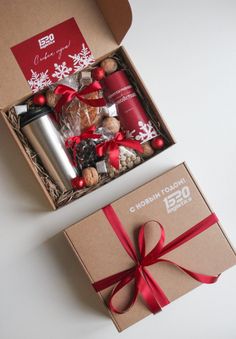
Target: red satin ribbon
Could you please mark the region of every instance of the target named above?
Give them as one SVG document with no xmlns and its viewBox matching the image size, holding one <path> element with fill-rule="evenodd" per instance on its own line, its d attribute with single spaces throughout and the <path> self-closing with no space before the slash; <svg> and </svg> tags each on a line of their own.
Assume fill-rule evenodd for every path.
<svg viewBox="0 0 236 339">
<path fill-rule="evenodd" d="M 155 246 L 149 253 L 146 253 L 145 246 L 145 229 L 149 221 L 140 227 L 138 238 L 138 254 L 137 254 L 129 237 L 122 225 L 117 215 L 111 205 L 109 205 L 102 209 L 105 215 L 127 253 L 131 257 L 135 264 L 132 268 L 123 271 L 103 279 L 94 283 L 93 286 L 97 292 L 98 292 L 116 284 L 109 297 L 108 304 L 109 309 L 113 312 L 120 314 L 125 312 L 134 305 L 139 294 L 151 312 L 155 314 L 170 302 L 165 294 L 146 268 L 148 266 L 162 262 L 170 264 L 180 269 L 197 281 L 209 284 L 216 282 L 219 276 L 210 276 L 203 274 L 194 272 L 181 266 L 170 260 L 163 258 L 164 255 L 177 248 L 206 230 L 218 221 L 217 216 L 213 213 L 195 225 L 172 241 L 168 244 L 164 246 L 165 238 L 165 231 L 162 225 L 156 221 L 150 221 L 156 223 L 159 227 L 161 231 L 160 238 Z M 118 309 L 113 302 L 113 298 L 119 291 L 133 280 L 134 280 L 134 291 L 128 304 L 122 309 Z"/>
<path fill-rule="evenodd" d="M 90 106 L 97 107 L 101 107 L 106 105 L 106 102 L 104 98 L 92 99 L 86 99 L 85 96 L 94 92 L 101 90 L 102 88 L 99 82 L 95 81 L 80 91 L 78 92 L 70 87 L 67 86 L 62 84 L 57 86 L 54 91 L 55 94 L 62 95 L 57 104 L 56 103 L 55 111 L 59 113 L 61 112 L 63 106 L 68 103 L 70 102 L 76 97 L 82 102 Z"/>
<path fill-rule="evenodd" d="M 134 149 L 140 153 L 143 153 L 143 149 L 139 141 L 134 140 L 130 139 L 125 139 L 124 135 L 122 132 L 118 132 L 113 139 L 104 142 L 97 145 L 96 147 L 96 151 L 99 157 L 106 155 L 104 154 L 108 154 L 110 163 L 114 168 L 119 169 L 119 163 L 120 163 L 119 159 L 120 153 L 119 146 L 123 146 Z"/>
<path fill-rule="evenodd" d="M 78 136 L 76 136 L 70 137 L 66 139 L 65 144 L 66 148 L 71 148 L 73 151 L 73 156 L 74 164 L 76 164 L 76 146 L 83 140 L 91 138 L 94 139 L 99 139 L 101 136 L 101 134 L 94 133 L 96 129 L 96 126 L 93 125 L 85 130 L 83 133 Z"/>
</svg>

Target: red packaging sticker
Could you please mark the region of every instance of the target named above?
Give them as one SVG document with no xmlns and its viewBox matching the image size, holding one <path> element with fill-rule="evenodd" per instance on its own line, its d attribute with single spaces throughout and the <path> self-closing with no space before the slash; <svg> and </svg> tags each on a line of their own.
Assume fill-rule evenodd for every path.
<svg viewBox="0 0 236 339">
<path fill-rule="evenodd" d="M 94 59 L 90 50 L 74 18 L 71 18 L 67 20 L 11 48 L 14 55 L 30 87 L 34 93 L 76 72 L 81 70 L 94 62 Z"/>
</svg>

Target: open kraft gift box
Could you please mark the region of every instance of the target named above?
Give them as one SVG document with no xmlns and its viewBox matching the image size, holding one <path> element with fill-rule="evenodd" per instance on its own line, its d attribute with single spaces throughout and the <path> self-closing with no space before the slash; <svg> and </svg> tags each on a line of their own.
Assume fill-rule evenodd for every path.
<svg viewBox="0 0 236 339">
<path fill-rule="evenodd" d="M 210 208 L 185 164 L 182 164 L 153 180 L 84 219 L 65 230 L 65 235 L 75 254 L 85 270 L 98 295 L 107 306 L 111 317 L 119 331 L 121 331 L 152 313 L 156 313 L 171 302 L 203 283 L 214 283 L 219 274 L 235 264 L 236 260 L 235 252 L 222 230 L 217 218 Z M 0 49 L 2 66 L 0 71 L 1 79 L 0 101 L 2 117 L 36 178 L 52 208 L 56 209 L 86 194 L 111 180 L 101 180 L 99 185 L 61 193 L 42 165 L 39 158 L 19 128 L 19 122 L 13 107 L 31 100 L 32 93 L 11 50 L 26 40 L 69 20 L 74 17 L 94 57 L 96 65 L 108 56 L 120 58 L 128 71 L 137 93 L 151 121 L 165 139 L 165 146 L 160 152 L 174 144 L 174 139 L 144 85 L 125 49 L 119 45 L 131 25 L 131 10 L 127 0 L 71 0 L 37 1 L 23 0 L 13 2 L 1 1 L 0 6 L 2 16 L 0 24 L 2 36 Z M 28 56 L 32 51 L 23 49 L 20 55 Z M 45 42 L 50 45 L 56 42 L 49 39 Z M 45 41 L 41 36 L 40 41 L 44 48 Z M 152 156 L 158 156 L 158 151 Z"/>
<path fill-rule="evenodd" d="M 0 96 L 1 114 L 20 150 L 26 160 L 52 208 L 56 209 L 86 194 L 111 180 L 103 179 L 95 186 L 62 193 L 42 165 L 39 158 L 19 128 L 19 122 L 14 112 L 13 106 L 21 104 L 33 95 L 12 52 L 11 48 L 40 33 L 69 19 L 74 18 L 86 41 L 97 64 L 107 56 L 119 55 L 137 86 L 138 95 L 154 126 L 158 127 L 165 140 L 165 147 L 161 150 L 156 152 L 153 156 L 173 145 L 175 142 L 167 126 L 150 96 L 125 49 L 119 45 L 131 25 L 132 17 L 130 6 L 127 0 L 112 1 L 106 0 L 72 0 L 68 1 L 62 0 L 33 2 L 28 0 L 16 1 L 14 3 L 3 1 L 0 5 L 2 16 L 0 25 L 2 34 L 1 45 L 1 63 L 5 66 L 1 68 L 1 89 Z M 23 50 L 22 53 L 26 55 L 30 50 Z M 25 10 L 27 7 L 27 15 Z"/>
<path fill-rule="evenodd" d="M 214 283 L 222 272 L 236 264 L 236 253 L 223 231 L 216 216 L 209 206 L 185 163 L 183 163 L 156 178 L 71 226 L 64 231 L 65 236 L 86 273 L 97 294 L 106 306 L 114 323 L 119 331 L 123 330 L 153 313 L 155 314 L 170 303 L 197 287 L 203 283 Z M 206 301 L 202 300 L 203 308 Z"/>
</svg>

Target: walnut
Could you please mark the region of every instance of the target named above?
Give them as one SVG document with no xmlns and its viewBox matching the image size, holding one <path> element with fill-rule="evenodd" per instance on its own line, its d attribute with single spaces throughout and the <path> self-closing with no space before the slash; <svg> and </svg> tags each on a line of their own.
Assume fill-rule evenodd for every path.
<svg viewBox="0 0 236 339">
<path fill-rule="evenodd" d="M 118 65 L 116 61 L 112 58 L 107 58 L 101 62 L 101 66 L 104 70 L 107 73 L 105 74 L 110 74 L 116 71 L 118 67 Z"/>
<path fill-rule="evenodd" d="M 153 155 L 154 151 L 149 142 L 148 141 L 146 142 L 141 144 L 141 145 L 143 149 L 142 157 L 147 158 Z"/>
<path fill-rule="evenodd" d="M 103 120 L 102 125 L 106 130 L 114 134 L 117 134 L 115 133 L 119 132 L 120 128 L 120 121 L 113 117 L 108 117 Z"/>
<path fill-rule="evenodd" d="M 89 167 L 84 169 L 83 168 L 82 175 L 84 179 L 85 183 L 85 184 L 88 188 L 89 187 L 93 186 L 97 184 L 99 180 L 99 178 L 97 170 L 93 167 Z"/>
</svg>

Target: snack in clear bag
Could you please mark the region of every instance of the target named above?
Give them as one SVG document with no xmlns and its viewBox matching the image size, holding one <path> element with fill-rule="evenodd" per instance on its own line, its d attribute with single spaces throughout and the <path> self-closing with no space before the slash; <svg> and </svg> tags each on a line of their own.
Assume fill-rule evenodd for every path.
<svg viewBox="0 0 236 339">
<path fill-rule="evenodd" d="M 62 133 L 66 138 L 72 136 L 79 135 L 85 131 L 88 128 L 92 126 L 100 126 L 102 119 L 102 109 L 99 107 L 90 106 L 90 105 L 75 97 L 71 102 L 63 106 L 61 112 L 57 114 L 60 125 L 62 129 Z M 84 95 L 84 98 L 90 100 L 95 100 L 101 98 L 101 94 L 97 91 Z M 66 126 L 66 135 L 64 132 L 64 126 Z"/>
<path fill-rule="evenodd" d="M 78 113 L 79 107 L 79 101 L 74 99 L 73 100 L 70 104 L 65 107 L 63 107 L 62 112 L 58 113 L 57 114 L 57 118 L 59 122 L 60 128 L 60 130 L 62 134 L 65 139 L 69 137 L 75 136 L 81 134 L 80 121 L 80 117 Z"/>
<path fill-rule="evenodd" d="M 99 159 L 96 153 L 96 142 L 92 139 L 85 139 L 80 141 L 80 143 L 76 145 L 76 153 L 74 161 L 76 162 L 76 166 L 80 171 L 88 167 L 96 167 L 96 163 Z"/>
<path fill-rule="evenodd" d="M 119 169 L 114 168 L 110 163 L 108 159 L 107 160 L 107 164 L 108 174 L 111 178 L 119 175 L 119 174 L 124 172 L 132 168 L 141 163 L 141 158 L 137 153 L 135 150 L 123 146 L 119 146 L 120 155 L 119 156 Z"/>
</svg>

